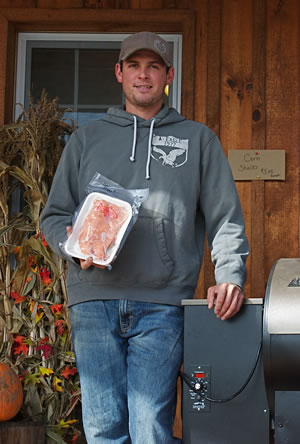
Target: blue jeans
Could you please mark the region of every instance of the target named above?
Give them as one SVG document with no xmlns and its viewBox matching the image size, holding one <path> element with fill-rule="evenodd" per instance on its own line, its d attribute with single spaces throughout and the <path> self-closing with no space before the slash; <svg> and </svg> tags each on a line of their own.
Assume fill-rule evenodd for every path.
<svg viewBox="0 0 300 444">
<path fill-rule="evenodd" d="M 183 338 L 183 310 L 179 307 L 125 300 L 98 300 L 75 305 L 70 308 L 70 316 L 75 354 L 81 383 L 83 422 L 86 438 L 89 444 L 174 444 L 182 441 L 173 437 L 172 430 L 176 406 L 176 386 L 178 373 L 182 360 Z"/>
</svg>

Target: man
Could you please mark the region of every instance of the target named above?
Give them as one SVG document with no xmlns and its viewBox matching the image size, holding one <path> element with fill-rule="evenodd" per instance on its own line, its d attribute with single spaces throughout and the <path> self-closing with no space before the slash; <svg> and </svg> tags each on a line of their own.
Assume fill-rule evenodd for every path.
<svg viewBox="0 0 300 444">
<path fill-rule="evenodd" d="M 141 32 L 124 39 L 115 69 L 117 81 L 122 84 L 125 97 L 125 107 L 112 107 L 100 121 L 92 122 L 74 132 L 63 153 L 41 221 L 41 227 L 52 249 L 69 260 L 68 290 L 73 342 L 81 382 L 84 429 L 89 444 L 101 443 L 168 444 L 177 442 L 172 433 L 176 399 L 176 383 L 178 371 L 182 362 L 182 344 L 183 316 L 180 300 L 193 297 L 201 265 L 205 230 L 211 247 L 217 285 L 208 290 L 208 304 L 223 321 L 239 312 L 244 296 L 242 290 L 246 274 L 245 269 L 248 247 L 240 204 L 230 169 L 216 135 L 202 124 L 187 120 L 173 109 L 169 109 L 163 104 L 164 88 L 172 83 L 174 75 L 168 44 L 154 33 Z M 91 257 L 78 263 L 66 256 L 62 247 L 76 208 L 86 195 L 86 185 L 97 171 L 127 189 L 149 188 L 150 194 L 141 208 L 139 217 L 110 271 L 98 268 Z"/>
</svg>

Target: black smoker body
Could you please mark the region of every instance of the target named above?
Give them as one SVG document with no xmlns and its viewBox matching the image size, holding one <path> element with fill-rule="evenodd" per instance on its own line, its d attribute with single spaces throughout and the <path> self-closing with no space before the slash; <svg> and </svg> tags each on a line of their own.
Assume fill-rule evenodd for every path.
<svg viewBox="0 0 300 444">
<path fill-rule="evenodd" d="M 283 444 L 300 444 L 300 259 L 280 259 L 274 264 L 269 277 L 264 304 L 262 299 L 247 299 L 238 315 L 230 320 L 222 321 L 215 316 L 213 310 L 208 310 L 206 300 L 182 300 L 185 313 L 183 395 L 182 406 L 183 428 L 183 444 Z"/>
</svg>

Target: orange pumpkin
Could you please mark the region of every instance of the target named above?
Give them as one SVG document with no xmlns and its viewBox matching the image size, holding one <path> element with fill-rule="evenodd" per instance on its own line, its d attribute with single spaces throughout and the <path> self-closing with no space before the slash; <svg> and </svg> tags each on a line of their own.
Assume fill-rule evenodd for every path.
<svg viewBox="0 0 300 444">
<path fill-rule="evenodd" d="M 19 411 L 22 405 L 23 399 L 23 390 L 22 385 L 16 373 L 12 370 L 10 366 L 4 363 L 0 363 L 0 421 L 5 421 L 13 418 Z"/>
</svg>

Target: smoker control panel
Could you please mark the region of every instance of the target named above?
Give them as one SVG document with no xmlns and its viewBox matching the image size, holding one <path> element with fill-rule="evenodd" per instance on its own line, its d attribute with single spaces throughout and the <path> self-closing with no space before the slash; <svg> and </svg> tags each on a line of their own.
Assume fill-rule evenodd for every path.
<svg viewBox="0 0 300 444">
<path fill-rule="evenodd" d="M 206 412 L 210 412 L 210 401 L 207 400 L 206 397 L 210 397 L 210 388 L 211 368 L 210 366 L 198 365 L 190 366 L 185 372 L 190 378 L 190 382 L 195 391 L 188 387 L 188 407 L 189 411 L 197 413 Z"/>
</svg>

